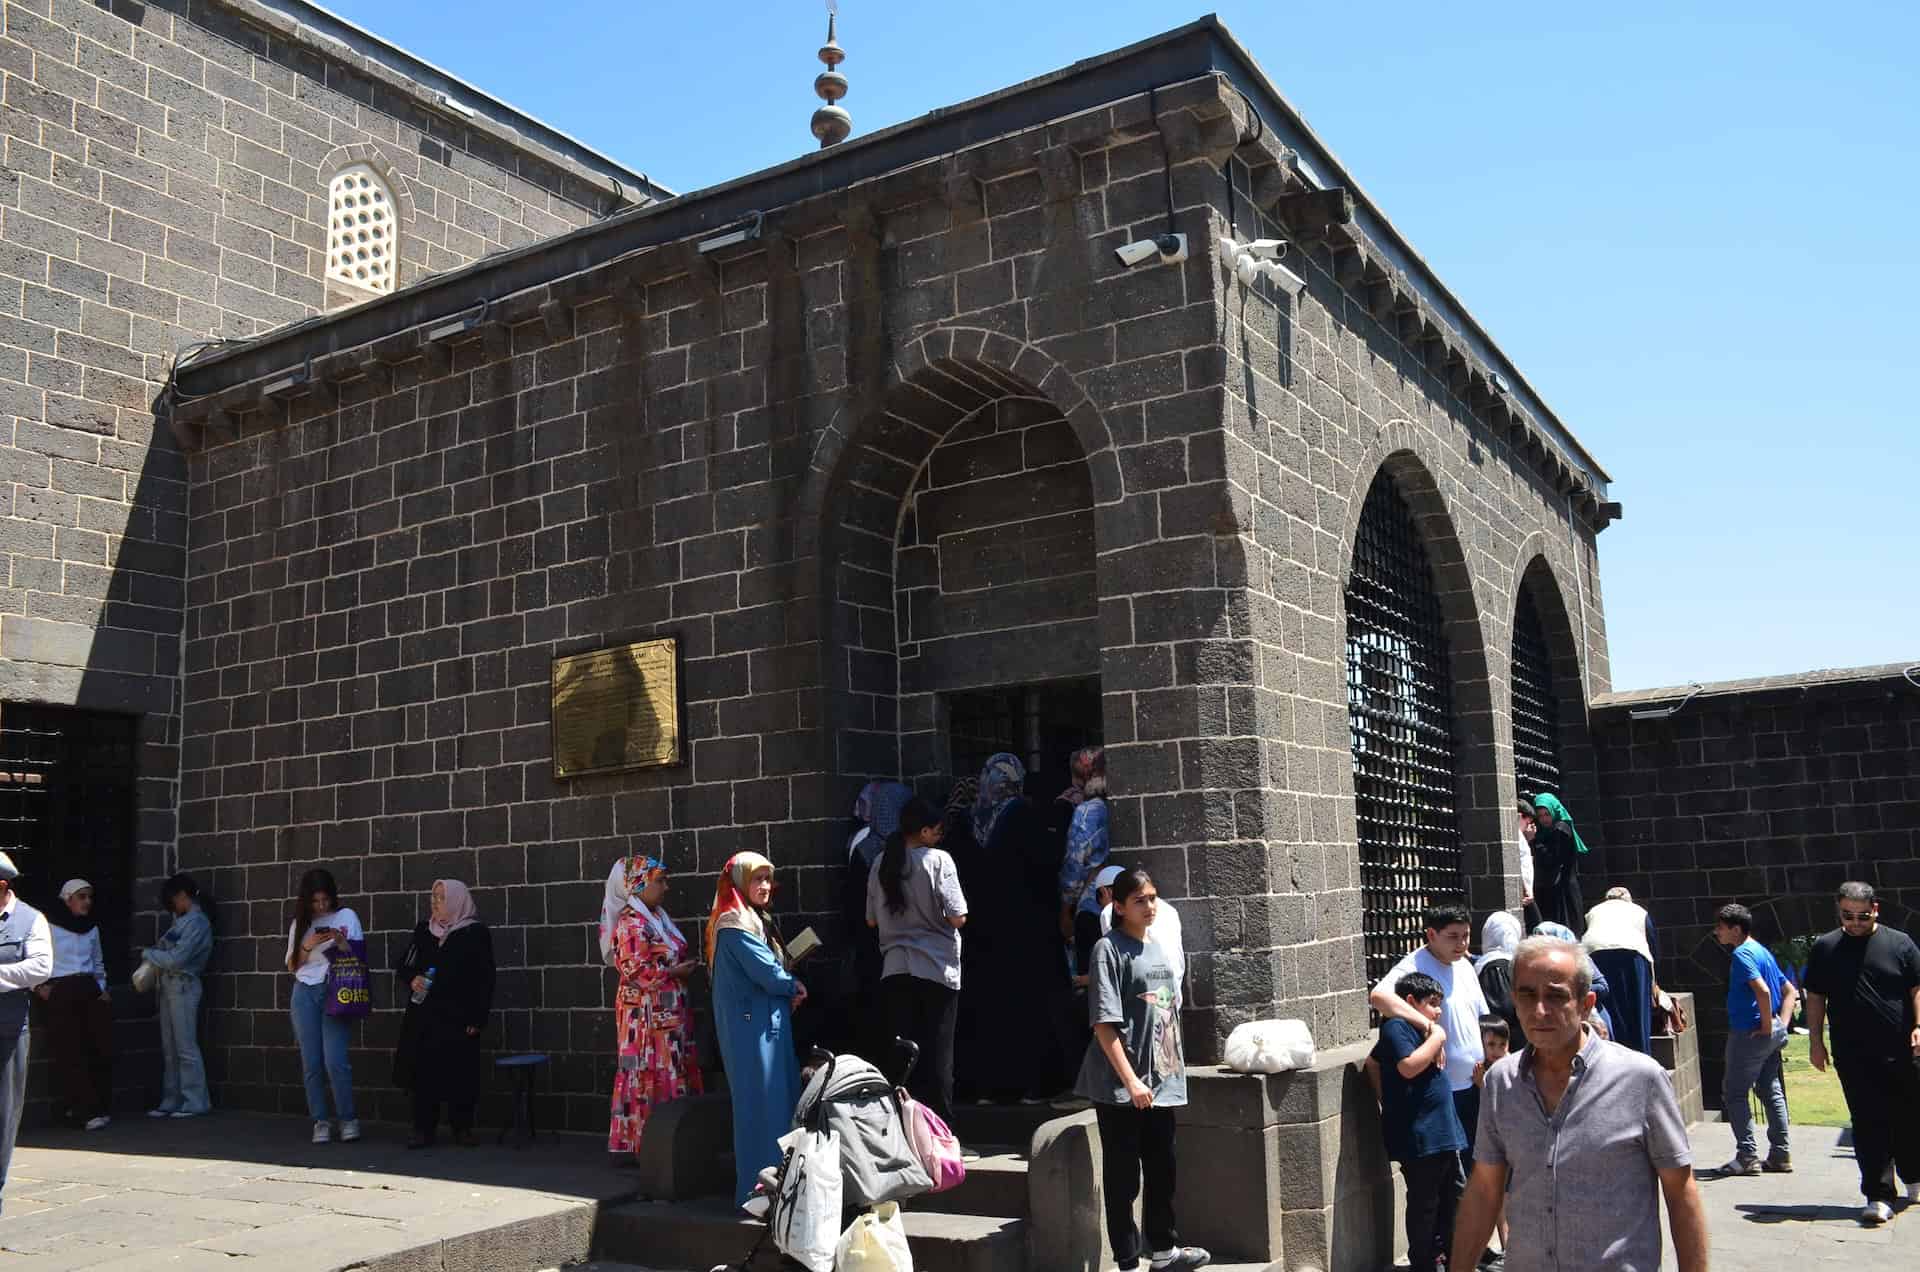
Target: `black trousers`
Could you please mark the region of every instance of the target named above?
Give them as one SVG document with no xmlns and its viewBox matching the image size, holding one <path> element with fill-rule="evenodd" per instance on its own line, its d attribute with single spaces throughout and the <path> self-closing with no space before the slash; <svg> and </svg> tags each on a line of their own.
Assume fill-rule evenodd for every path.
<svg viewBox="0 0 1920 1272">
<path fill-rule="evenodd" d="M 1141 1256 L 1141 1234 L 1133 1221 L 1133 1205 L 1144 1178 L 1143 1222 L 1148 1252 L 1172 1249 L 1178 1244 L 1173 1201 L 1176 1184 L 1174 1110 L 1165 1108 L 1136 1109 L 1131 1105 L 1096 1104 L 1095 1109 L 1103 1158 L 1103 1192 L 1108 1235 L 1117 1267 L 1123 1271 L 1137 1267 Z"/>
<path fill-rule="evenodd" d="M 450 1126 L 456 1135 L 470 1132 L 474 1124 L 476 1103 L 444 1100 L 441 1092 L 428 1083 L 416 1083 L 414 1094 L 414 1124 L 416 1133 L 431 1140 L 436 1134 L 441 1104 L 445 1103 L 448 1109 Z"/>
<path fill-rule="evenodd" d="M 112 1016 L 110 1004 L 101 1000 L 101 991 L 91 975 L 81 973 L 48 982 L 45 1018 L 51 1037 L 54 1061 L 53 1074 L 61 1100 L 79 1121 L 110 1113 L 112 1097 Z"/>
<path fill-rule="evenodd" d="M 933 1111 L 950 1128 L 953 1123 L 953 1064 L 959 993 L 938 983 L 907 974 L 898 974 L 881 979 L 881 997 L 890 1033 L 918 1044 L 920 1056 L 907 1084 L 912 1097 Z"/>
<path fill-rule="evenodd" d="M 1433 1272 L 1437 1257 L 1448 1253 L 1451 1245 L 1455 1214 L 1463 1186 L 1460 1157 L 1456 1152 L 1445 1152 L 1401 1162 L 1406 1189 L 1406 1233 L 1408 1241 L 1410 1272 Z"/>
<path fill-rule="evenodd" d="M 1920 1057 L 1857 1055 L 1835 1056 L 1835 1063 L 1851 1118 L 1854 1151 L 1861 1178 L 1861 1189 L 1867 1200 L 1891 1203 L 1895 1197 L 1895 1169 L 1908 1184 L 1920 1183 Z"/>
</svg>

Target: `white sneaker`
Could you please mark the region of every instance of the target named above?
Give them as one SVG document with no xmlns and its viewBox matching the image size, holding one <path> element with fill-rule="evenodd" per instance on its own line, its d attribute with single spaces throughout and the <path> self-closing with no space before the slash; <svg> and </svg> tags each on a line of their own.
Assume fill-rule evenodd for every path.
<svg viewBox="0 0 1920 1272">
<path fill-rule="evenodd" d="M 1920 1182 L 1912 1182 L 1907 1184 L 1905 1194 L 1907 1200 L 1913 1203 L 1920 1204 Z"/>
<path fill-rule="evenodd" d="M 340 1139 L 344 1142 L 351 1142 L 358 1141 L 361 1137 L 360 1125 L 357 1119 L 343 1120 L 340 1124 Z"/>
<path fill-rule="evenodd" d="M 1863 1207 L 1859 1217 L 1862 1223 L 1871 1226 L 1876 1226 L 1888 1222 L 1892 1217 L 1892 1211 L 1886 1202 L 1874 1201 Z"/>
<path fill-rule="evenodd" d="M 169 1116 L 174 1119 L 188 1119 L 203 1116 L 204 1112 L 189 1110 L 180 1110 L 172 1113 Z"/>
<path fill-rule="evenodd" d="M 146 1116 L 151 1119 L 162 1119 L 172 1117 L 173 1110 L 162 1108 L 155 1108 L 148 1111 Z"/>
<path fill-rule="evenodd" d="M 100 1115 L 88 1120 L 85 1124 L 85 1131 L 96 1131 L 102 1129 L 111 1123 L 111 1117 L 106 1115 Z"/>
<path fill-rule="evenodd" d="M 316 1121 L 313 1128 L 312 1143 L 317 1144 L 325 1144 L 332 1141 L 332 1129 L 331 1124 L 325 1121 Z"/>
</svg>

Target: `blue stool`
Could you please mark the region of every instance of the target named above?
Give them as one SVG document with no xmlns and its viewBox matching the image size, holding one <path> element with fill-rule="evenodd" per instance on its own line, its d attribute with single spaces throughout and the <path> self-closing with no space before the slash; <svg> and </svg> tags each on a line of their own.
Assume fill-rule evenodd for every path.
<svg viewBox="0 0 1920 1272">
<path fill-rule="evenodd" d="M 534 1082 L 537 1069 L 548 1064 L 549 1058 L 546 1054 L 532 1053 L 497 1057 L 495 1061 L 496 1071 L 505 1071 L 511 1076 L 512 1086 L 510 1097 L 512 1112 L 510 1121 L 502 1130 L 496 1140 L 497 1144 L 504 1143 L 510 1135 L 524 1130 L 526 1142 L 531 1142 L 535 1136 L 533 1108 Z"/>
</svg>

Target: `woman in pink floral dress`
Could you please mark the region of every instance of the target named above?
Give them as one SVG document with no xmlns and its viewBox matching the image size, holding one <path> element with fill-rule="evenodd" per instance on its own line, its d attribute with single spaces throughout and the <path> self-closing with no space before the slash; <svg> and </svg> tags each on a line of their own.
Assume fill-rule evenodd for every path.
<svg viewBox="0 0 1920 1272">
<path fill-rule="evenodd" d="M 611 1154 L 637 1153 L 647 1119 L 657 1106 L 703 1090 L 692 1034 L 691 1006 L 684 981 L 699 967 L 693 949 L 663 907 L 668 887 L 666 867 L 652 857 L 634 856 L 618 861 L 608 879 L 598 939 L 603 958 L 620 973 L 616 1004 L 617 1071 L 613 1087 L 608 1147 Z"/>
</svg>

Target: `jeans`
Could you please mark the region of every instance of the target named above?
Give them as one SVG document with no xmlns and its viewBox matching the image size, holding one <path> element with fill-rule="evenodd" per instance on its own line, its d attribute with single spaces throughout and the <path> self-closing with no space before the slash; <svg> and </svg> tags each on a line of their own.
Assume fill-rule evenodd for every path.
<svg viewBox="0 0 1920 1272">
<path fill-rule="evenodd" d="M 1766 1110 L 1770 1156 L 1785 1157 L 1789 1152 L 1789 1120 L 1780 1055 L 1789 1034 L 1783 1029 L 1777 1029 L 1768 1037 L 1757 1037 L 1744 1030 L 1731 1033 L 1726 1042 L 1722 1109 L 1736 1136 L 1736 1157 L 1742 1161 L 1759 1157 L 1748 1096 L 1749 1090 L 1760 1095 Z"/>
<path fill-rule="evenodd" d="M 197 1017 L 203 994 L 203 984 L 199 976 L 162 972 L 157 977 L 156 991 L 163 1058 L 163 1090 L 159 1109 L 169 1112 L 207 1113 L 211 1108 L 205 1068 L 197 1039 Z"/>
<path fill-rule="evenodd" d="M 897 974 L 881 980 L 881 995 L 887 1023 L 893 1035 L 916 1043 L 920 1049 L 918 1060 L 907 1084 L 911 1094 L 950 1127 L 953 1122 L 953 1058 L 959 994 L 945 985 L 907 974 Z"/>
<path fill-rule="evenodd" d="M 291 1003 L 291 1017 L 302 1060 L 305 1092 L 310 1117 L 316 1122 L 328 1120 L 328 1091 L 331 1086 L 334 1116 L 342 1121 L 356 1120 L 349 1055 L 350 1021 L 325 1014 L 328 997 L 326 984 L 295 983 Z"/>
<path fill-rule="evenodd" d="M 1175 1111 L 1169 1108 L 1137 1109 L 1130 1105 L 1100 1104 L 1094 1105 L 1103 1156 L 1104 1205 L 1108 1235 L 1117 1267 L 1123 1271 L 1139 1267 L 1142 1234 L 1133 1221 L 1133 1203 L 1144 1181 L 1142 1217 L 1149 1252 L 1170 1250 L 1178 1245 L 1173 1202 L 1175 1187 Z"/>
<path fill-rule="evenodd" d="M 1454 1152 L 1444 1152 L 1401 1162 L 1406 1189 L 1405 1225 L 1408 1241 L 1410 1272 L 1434 1272 L 1437 1258 L 1450 1252 L 1456 1210 L 1464 1184 L 1460 1155 Z"/>
<path fill-rule="evenodd" d="M 1833 1055 L 1852 1122 L 1854 1153 L 1861 1177 L 1861 1189 L 1867 1200 L 1892 1203 L 1895 1197 L 1895 1169 L 1908 1184 L 1920 1183 L 1920 1059 L 1909 1054 L 1876 1054 L 1870 1050 Z"/>
</svg>

